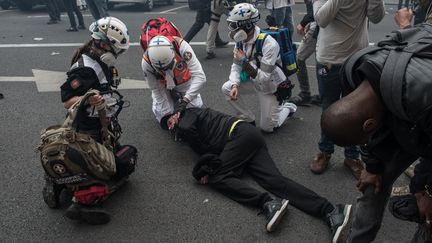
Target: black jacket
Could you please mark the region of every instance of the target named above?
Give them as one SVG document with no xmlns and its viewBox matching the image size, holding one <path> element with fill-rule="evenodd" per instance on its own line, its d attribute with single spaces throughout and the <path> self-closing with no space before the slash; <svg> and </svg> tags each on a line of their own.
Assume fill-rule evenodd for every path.
<svg viewBox="0 0 432 243">
<path fill-rule="evenodd" d="M 432 59 L 417 56 L 413 56 L 406 68 L 405 75 L 402 81 L 402 95 L 399 95 L 404 108 L 408 114 L 408 119 L 401 119 L 399 115 L 393 112 L 387 107 L 384 124 L 372 137 L 366 146 L 362 148 L 362 155 L 366 155 L 364 159 L 367 171 L 377 174 L 382 173 L 384 169 L 384 161 L 389 161 L 391 152 L 396 149 L 400 149 L 413 158 L 422 157 L 421 162 L 418 168 L 430 168 L 422 174 L 416 173 L 411 183 L 411 188 L 412 192 L 423 190 L 426 183 L 432 188 L 432 151 L 432 82 L 430 78 L 432 75 Z M 357 86 L 364 79 L 369 80 L 374 91 L 380 98 L 385 106 L 387 106 L 383 99 L 383 95 L 395 94 L 395 91 L 382 88 L 383 82 L 381 78 L 382 71 L 385 64 L 388 60 L 388 50 L 383 50 L 372 54 L 366 54 L 357 61 L 352 71 L 352 76 Z M 342 78 L 345 87 L 349 87 L 345 70 L 344 69 Z M 346 88 L 348 93 L 350 88 Z"/>
<path fill-rule="evenodd" d="M 232 124 L 238 119 L 234 117 L 230 116 L 208 108 L 188 108 L 182 114 L 177 129 L 178 136 L 189 144 L 193 150 L 201 155 L 206 153 L 215 154 L 220 154 L 228 140 L 229 132 Z M 163 122 L 166 119 L 162 119 Z"/>
</svg>

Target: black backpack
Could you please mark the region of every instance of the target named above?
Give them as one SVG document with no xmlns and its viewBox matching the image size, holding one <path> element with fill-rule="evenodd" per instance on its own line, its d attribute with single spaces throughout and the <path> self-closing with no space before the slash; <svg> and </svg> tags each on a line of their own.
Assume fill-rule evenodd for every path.
<svg viewBox="0 0 432 243">
<path fill-rule="evenodd" d="M 407 29 L 396 30 L 392 32 L 374 46 L 363 49 L 355 53 L 345 62 L 342 75 L 345 84 L 348 84 L 350 89 L 354 89 L 362 80 L 354 72 L 360 61 L 366 58 L 375 63 L 381 68 L 381 75 L 379 87 L 381 92 L 382 98 L 386 106 L 394 115 L 403 120 L 416 123 L 425 111 L 425 107 L 432 107 L 432 25 L 424 23 Z M 431 90 L 430 94 L 424 94 L 421 98 L 418 94 L 418 90 Z"/>
</svg>

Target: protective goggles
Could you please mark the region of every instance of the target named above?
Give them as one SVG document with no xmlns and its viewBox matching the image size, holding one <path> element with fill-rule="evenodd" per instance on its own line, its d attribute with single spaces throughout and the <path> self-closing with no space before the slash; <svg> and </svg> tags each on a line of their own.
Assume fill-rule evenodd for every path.
<svg viewBox="0 0 432 243">
<path fill-rule="evenodd" d="M 228 20 L 227 21 L 228 25 L 228 29 L 231 31 L 235 31 L 243 27 L 249 27 L 253 25 L 259 21 L 260 17 L 260 15 L 257 16 L 257 17 L 245 20 L 236 21 Z"/>
</svg>

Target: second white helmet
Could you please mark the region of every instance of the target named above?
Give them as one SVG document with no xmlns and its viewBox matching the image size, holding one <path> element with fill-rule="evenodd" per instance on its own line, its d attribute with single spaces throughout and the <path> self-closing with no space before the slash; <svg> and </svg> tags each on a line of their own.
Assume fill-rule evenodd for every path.
<svg viewBox="0 0 432 243">
<path fill-rule="evenodd" d="M 105 17 L 98 20 L 90 25 L 89 29 L 91 33 L 92 38 L 100 40 L 109 43 L 116 55 L 120 54 L 128 49 L 130 44 L 130 38 L 128 30 L 125 24 L 120 20 L 114 17 Z"/>
<path fill-rule="evenodd" d="M 233 9 L 230 11 L 227 19 L 229 31 L 235 31 L 241 28 L 245 28 L 249 29 L 253 26 L 259 21 L 260 17 L 260 15 L 258 9 L 253 5 L 249 3 L 242 3 L 235 5 Z"/>
<path fill-rule="evenodd" d="M 175 56 L 174 47 L 172 43 L 168 38 L 164 36 L 159 35 L 152 38 L 148 46 L 147 53 L 149 59 L 153 67 L 157 69 L 161 70 L 169 68 L 174 61 Z"/>
</svg>

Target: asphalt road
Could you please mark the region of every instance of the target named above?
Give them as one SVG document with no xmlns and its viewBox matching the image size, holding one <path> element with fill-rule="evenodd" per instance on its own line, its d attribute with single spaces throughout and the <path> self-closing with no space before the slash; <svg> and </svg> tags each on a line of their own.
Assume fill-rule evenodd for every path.
<svg viewBox="0 0 432 243">
<path fill-rule="evenodd" d="M 0 102 L 0 242 L 330 242 L 330 231 L 322 220 L 310 216 L 292 207 L 278 230 L 271 234 L 266 233 L 264 227 L 265 220 L 256 209 L 243 206 L 204 186 L 198 185 L 191 175 L 192 166 L 198 157 L 185 144 L 177 143 L 164 131 L 160 129 L 151 112 L 151 99 L 149 90 L 139 89 L 121 91 L 132 104 L 119 115 L 124 131 L 122 143 L 136 145 L 140 153 L 137 171 L 132 175 L 129 183 L 105 203 L 105 208 L 112 213 L 112 222 L 102 226 L 91 226 L 71 222 L 63 216 L 64 209 L 54 210 L 47 208 L 42 199 L 43 172 L 35 149 L 39 141 L 39 132 L 47 126 L 62 123 L 65 114 L 58 92 L 39 92 L 34 82 L 18 82 L 10 78 L 9 82 L 0 82 L 0 92 L 6 96 Z M 358 193 L 355 187 L 356 182 L 342 163 L 343 157 L 340 148 L 336 153 L 327 172 L 318 176 L 311 173 L 308 167 L 318 148 L 320 107 L 314 106 L 300 108 L 293 118 L 275 134 L 265 136 L 272 155 L 283 174 L 310 188 L 335 203 L 355 203 Z M 38 8 L 26 14 L 16 10 L 0 11 L 0 77 L 32 76 L 32 69 L 67 71 L 74 47 L 18 47 L 6 48 L 4 44 L 82 43 L 90 39 L 87 30 L 74 33 L 64 32 L 69 26 L 66 14 L 58 25 L 45 25 L 49 18 L 43 8 Z M 232 47 L 217 49 L 217 59 L 205 60 L 205 46 L 198 42 L 204 42 L 207 26 L 195 38 L 193 47 L 202 64 L 207 76 L 207 84 L 201 92 L 206 106 L 228 113 L 232 111 L 220 92 L 220 87 L 227 79 L 232 59 Z M 130 5 L 119 5 L 110 13 L 126 22 L 130 30 L 132 41 L 136 43 L 139 38 L 141 24 L 150 18 L 164 16 L 175 22 L 182 32 L 186 32 L 196 16 L 182 2 L 169 7 L 165 6 L 156 7 L 152 13 L 147 13 Z M 395 219 L 386 211 L 382 227 L 376 242 L 409 242 L 415 228 L 414 224 Z M 119 59 L 118 66 L 121 76 L 133 79 L 144 79 L 140 69 L 141 53 L 139 47 L 135 45 Z M 370 40 L 374 43 L 395 27 L 392 16 L 394 6 L 388 6 L 389 13 L 379 25 L 370 24 Z M 304 5 L 298 4 L 294 7 L 295 19 L 299 20 L 305 11 Z M 247 99 L 252 107 L 257 107 L 257 101 L 252 94 Z M 221 36 L 227 40 L 227 29 L 222 23 L 220 27 Z M 314 60 L 308 60 L 310 67 L 310 76 L 314 75 Z M 87 11 L 85 18 L 86 26 L 93 20 Z M 401 185 L 408 183 L 403 175 L 396 184 Z M 316 93 L 316 82 L 312 79 L 313 89 Z M 264 16 L 268 12 L 261 7 Z M 300 37 L 296 35 L 294 39 L 298 41 Z M 33 38 L 43 38 L 39 42 Z"/>
</svg>

